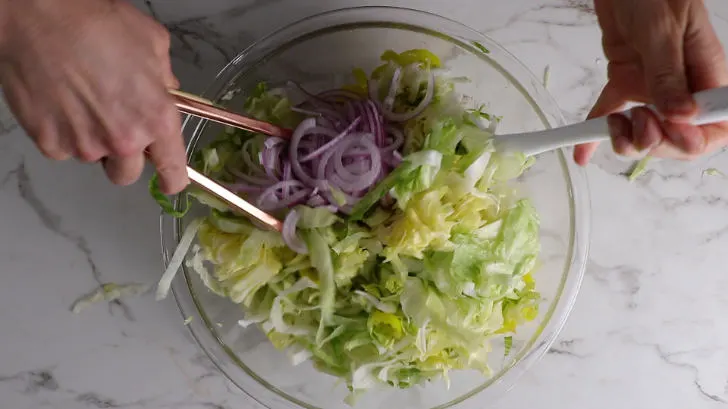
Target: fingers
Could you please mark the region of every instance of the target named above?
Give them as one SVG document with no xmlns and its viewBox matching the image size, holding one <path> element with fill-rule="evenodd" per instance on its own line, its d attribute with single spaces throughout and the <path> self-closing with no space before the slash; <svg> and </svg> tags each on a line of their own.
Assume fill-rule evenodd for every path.
<svg viewBox="0 0 728 409">
<path fill-rule="evenodd" d="M 648 108 L 641 107 L 631 110 L 631 135 L 630 142 L 637 151 L 649 150 L 658 145 L 663 140 L 662 130 L 658 119 L 654 113 Z"/>
<path fill-rule="evenodd" d="M 620 111 L 626 103 L 624 96 L 612 82 L 609 82 L 604 88 L 593 108 L 587 117 L 589 119 L 604 116 L 614 112 Z M 574 150 L 574 159 L 576 163 L 582 166 L 587 165 L 600 144 L 598 143 L 590 143 L 576 146 Z M 623 132 L 611 133 L 612 137 Z"/>
<path fill-rule="evenodd" d="M 40 123 L 35 133 L 30 136 L 35 142 L 40 152 L 47 158 L 61 161 L 70 159 L 75 151 L 73 144 L 65 134 L 59 133 L 53 121 L 47 119 Z"/>
<path fill-rule="evenodd" d="M 643 51 L 643 61 L 651 92 L 656 105 L 666 116 L 668 120 L 661 123 L 655 116 L 650 117 L 646 124 L 647 128 L 635 130 L 635 140 L 638 147 L 653 141 L 655 134 L 659 134 L 663 141 L 652 149 L 651 155 L 676 159 L 689 160 L 726 145 L 728 141 L 728 124 L 716 124 L 699 127 L 684 123 L 691 115 L 684 114 L 697 110 L 693 102 L 687 103 L 687 96 L 691 90 L 698 91 L 728 85 L 728 70 L 723 49 L 709 20 L 708 15 L 702 2 L 690 2 L 690 7 L 685 11 L 686 27 L 681 31 L 676 29 L 669 24 L 669 42 L 652 39 L 653 46 Z M 663 60 L 657 60 L 664 49 Z M 648 60 L 652 60 L 654 64 L 648 64 Z"/>
<path fill-rule="evenodd" d="M 184 143 L 181 134 L 180 116 L 172 104 L 170 98 L 170 103 L 159 114 L 159 120 L 158 124 L 159 128 L 158 138 L 149 147 L 149 157 L 157 169 L 161 190 L 166 194 L 176 194 L 183 190 L 189 183 L 186 168 L 186 155 Z"/>
<path fill-rule="evenodd" d="M 599 146 L 599 142 L 593 142 L 595 143 L 590 143 L 578 145 L 574 148 L 574 152 L 573 155 L 575 162 L 581 166 L 586 166 L 589 162 L 593 156 Z"/>
<path fill-rule="evenodd" d="M 132 184 L 141 176 L 144 167 L 145 159 L 144 154 L 140 152 L 136 154 L 128 157 L 120 157 L 112 156 L 103 161 L 103 166 L 108 178 L 114 183 L 118 185 L 125 186 Z"/>
<path fill-rule="evenodd" d="M 684 58 L 690 84 L 693 91 L 698 91 L 728 85 L 728 71 L 724 49 L 711 23 L 703 2 L 692 2 L 691 17 L 685 33 Z"/>
<path fill-rule="evenodd" d="M 149 147 L 152 159 L 159 168 L 161 188 L 170 193 L 179 192 L 187 183 L 185 151 L 181 135 L 180 118 L 166 89 L 180 86 L 171 69 L 169 54 L 170 36 L 166 28 L 142 13 L 126 1 L 99 1 L 88 0 L 71 7 L 51 2 L 42 10 L 33 2 L 18 2 L 18 7 L 28 3 L 27 13 L 12 14 L 34 24 L 15 24 L 11 51 L 0 67 L 0 80 L 10 107 L 43 154 L 52 159 L 78 158 L 86 162 L 94 162 L 106 157 L 104 168 L 110 179 L 117 184 L 129 184 L 138 178 L 144 163 L 144 150 Z M 37 32 L 37 27 L 44 27 L 44 33 Z"/>
<path fill-rule="evenodd" d="M 631 156 L 635 154 L 634 146 L 632 142 L 632 124 L 623 114 L 611 114 L 607 120 L 608 122 L 610 135 L 612 139 L 612 146 L 615 153 L 624 156 Z"/>
<path fill-rule="evenodd" d="M 684 28 L 671 8 L 669 3 L 662 0 L 643 0 L 635 8 L 634 24 L 640 24 L 639 30 L 635 28 L 630 32 L 642 34 L 633 39 L 640 54 L 648 90 L 660 112 L 672 121 L 685 122 L 695 115 L 697 109 L 691 94 L 686 72 L 683 51 Z"/>
<path fill-rule="evenodd" d="M 651 156 L 685 160 L 694 158 L 706 151 L 704 129 L 691 125 L 663 121 L 649 108 L 639 107 L 631 110 L 631 119 L 622 114 L 609 115 L 608 122 L 614 150 L 619 155 L 631 157 L 637 156 L 641 152 L 648 151 Z"/>
</svg>

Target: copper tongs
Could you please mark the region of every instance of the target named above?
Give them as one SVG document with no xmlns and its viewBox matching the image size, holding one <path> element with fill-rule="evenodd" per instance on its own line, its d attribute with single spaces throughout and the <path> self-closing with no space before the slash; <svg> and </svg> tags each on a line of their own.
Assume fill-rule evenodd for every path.
<svg viewBox="0 0 728 409">
<path fill-rule="evenodd" d="M 287 138 L 291 136 L 291 130 L 268 123 L 243 116 L 215 106 L 212 102 L 203 98 L 176 90 L 169 90 L 170 94 L 174 97 L 177 108 L 181 112 L 225 125 L 271 136 Z M 233 209 L 238 211 L 266 226 L 277 231 L 282 231 L 282 222 L 273 216 L 263 211 L 240 197 L 220 184 L 187 165 L 188 178 L 197 186 L 221 200 Z"/>
</svg>

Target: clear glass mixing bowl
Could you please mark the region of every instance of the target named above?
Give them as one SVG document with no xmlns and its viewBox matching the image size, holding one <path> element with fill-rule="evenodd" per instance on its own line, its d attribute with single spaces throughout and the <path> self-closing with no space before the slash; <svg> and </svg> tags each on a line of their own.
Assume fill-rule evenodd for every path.
<svg viewBox="0 0 728 409">
<path fill-rule="evenodd" d="M 518 132 L 544 129 L 564 124 L 560 110 L 536 78 L 513 56 L 489 38 L 456 22 L 431 14 L 407 9 L 383 7 L 365 7 L 339 10 L 310 17 L 282 29 L 250 46 L 222 70 L 204 96 L 232 108 L 240 108 L 247 92 L 262 80 L 275 85 L 295 80 L 315 90 L 336 87 L 348 80 L 353 67 L 369 70 L 379 64 L 379 57 L 386 48 L 401 51 L 414 48 L 426 48 L 440 55 L 455 75 L 468 77 L 472 82 L 459 85 L 459 92 L 488 105 L 489 111 L 503 117 L 499 132 Z M 462 407 L 482 408 L 511 387 L 516 379 L 546 352 L 563 326 L 573 304 L 582 279 L 587 252 L 589 227 L 588 187 L 584 174 L 560 151 L 540 155 L 536 163 L 518 182 L 523 193 L 532 199 L 542 218 L 542 266 L 536 275 L 537 287 L 543 297 L 538 319 L 520 328 L 515 336 L 511 354 L 504 358 L 502 345 L 496 347 L 491 356 L 492 376 L 488 379 L 477 373 L 465 371 L 453 373 L 449 390 L 441 380 L 409 389 L 376 390 L 367 394 L 355 405 L 361 408 L 443 408 L 458 404 Z M 189 327 L 201 347 L 228 378 L 254 399 L 268 408 L 347 408 L 343 401 L 348 392 L 344 384 L 333 377 L 318 372 L 310 365 L 291 366 L 285 353 L 277 351 L 256 327 L 242 328 L 236 324 L 242 314 L 240 307 L 209 292 L 193 272 L 185 270 L 173 283 L 174 294 L 184 317 L 193 317 Z M 205 210 L 198 207 L 182 220 L 163 216 L 161 224 L 163 254 L 165 265 L 174 250 L 185 224 Z M 184 126 L 185 135 L 190 138 L 188 153 L 206 144 L 222 130 L 217 126 L 189 117 Z M 223 101 L 223 95 L 240 90 L 232 100 Z"/>
</svg>

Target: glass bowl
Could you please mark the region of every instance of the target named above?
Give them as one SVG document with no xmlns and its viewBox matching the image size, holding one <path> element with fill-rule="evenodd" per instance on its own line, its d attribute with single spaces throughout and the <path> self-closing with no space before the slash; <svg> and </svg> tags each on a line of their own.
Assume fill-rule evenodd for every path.
<svg viewBox="0 0 728 409">
<path fill-rule="evenodd" d="M 425 47 L 440 56 L 454 75 L 468 77 L 471 82 L 457 85 L 459 92 L 487 105 L 490 112 L 503 117 L 498 132 L 528 132 L 564 124 L 559 108 L 540 83 L 514 56 L 490 39 L 463 25 L 436 15 L 408 9 L 385 7 L 360 7 L 333 11 L 307 18 L 284 28 L 250 46 L 222 70 L 204 96 L 232 109 L 240 108 L 245 97 L 261 80 L 274 86 L 293 79 L 314 90 L 338 87 L 351 80 L 350 73 L 357 66 L 369 71 L 380 63 L 379 57 L 387 48 L 399 51 Z M 541 267 L 536 274 L 537 288 L 543 297 L 537 319 L 521 327 L 513 338 L 512 351 L 506 358 L 503 345 L 496 345 L 489 359 L 494 374 L 488 378 L 476 372 L 458 371 L 451 374 L 451 385 L 448 389 L 442 380 L 407 389 L 382 389 L 367 393 L 355 405 L 362 408 L 443 408 L 458 404 L 462 407 L 482 408 L 511 387 L 516 379 L 546 352 L 562 327 L 574 303 L 582 278 L 587 255 L 589 224 L 588 188 L 584 173 L 560 150 L 539 156 L 535 165 L 517 181 L 521 192 L 531 198 L 542 219 L 541 239 L 542 243 Z M 286 354 L 275 349 L 254 325 L 244 329 L 236 324 L 242 315 L 241 307 L 208 291 L 194 273 L 185 269 L 173 282 L 173 292 L 184 317 L 193 317 L 188 327 L 201 347 L 226 376 L 249 396 L 268 408 L 345 408 L 348 391 L 342 381 L 316 371 L 310 364 L 292 366 Z M 161 223 L 162 244 L 165 266 L 175 248 L 184 225 L 204 210 L 195 207 L 182 221 L 163 215 Z M 190 139 L 188 154 L 211 141 L 222 130 L 219 126 L 189 117 L 184 126 L 185 135 Z"/>
</svg>

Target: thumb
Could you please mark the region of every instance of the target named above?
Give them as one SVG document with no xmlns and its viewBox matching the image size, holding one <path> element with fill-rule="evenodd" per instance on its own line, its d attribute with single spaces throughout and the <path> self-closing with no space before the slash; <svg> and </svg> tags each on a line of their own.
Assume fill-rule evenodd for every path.
<svg viewBox="0 0 728 409">
<path fill-rule="evenodd" d="M 689 120 L 696 112 L 697 108 L 692 96 L 687 78 L 683 51 L 684 29 L 677 20 L 668 2 L 660 0 L 646 0 L 637 3 L 634 18 L 635 27 L 630 32 L 634 34 L 635 45 L 640 55 L 644 69 L 648 91 L 659 111 L 667 118 L 674 121 L 680 122 Z"/>
</svg>

